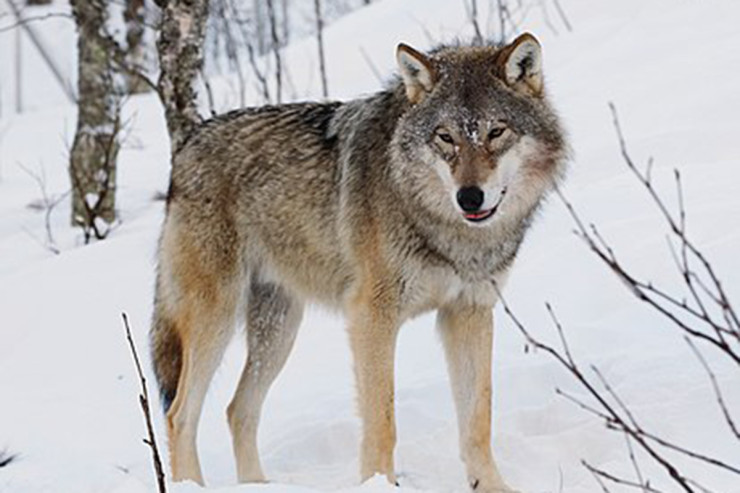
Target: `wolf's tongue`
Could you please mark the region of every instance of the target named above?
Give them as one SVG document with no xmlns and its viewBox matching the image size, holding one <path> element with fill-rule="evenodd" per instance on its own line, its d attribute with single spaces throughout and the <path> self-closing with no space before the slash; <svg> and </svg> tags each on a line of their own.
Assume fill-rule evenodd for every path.
<svg viewBox="0 0 740 493">
<path fill-rule="evenodd" d="M 486 210 L 487 211 L 483 211 L 476 213 L 468 213 L 464 214 L 465 217 L 471 219 L 476 219 L 480 218 L 491 212 Z"/>
</svg>

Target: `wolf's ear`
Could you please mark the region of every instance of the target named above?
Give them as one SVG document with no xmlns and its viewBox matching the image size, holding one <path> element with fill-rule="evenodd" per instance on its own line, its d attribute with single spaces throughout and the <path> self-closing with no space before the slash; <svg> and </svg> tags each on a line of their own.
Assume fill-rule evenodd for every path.
<svg viewBox="0 0 740 493">
<path fill-rule="evenodd" d="M 413 103 L 418 103 L 422 101 L 427 93 L 431 92 L 436 81 L 436 76 L 434 68 L 431 62 L 426 56 L 405 44 L 402 43 L 397 46 L 396 57 L 400 72 L 405 86 L 408 99 Z"/>
<path fill-rule="evenodd" d="M 510 45 L 505 48 L 504 71 L 506 82 L 515 89 L 524 91 L 535 96 L 541 96 L 543 89 L 543 80 L 541 58 L 541 48 L 539 43 L 535 37 L 528 33 L 524 33 L 515 39 Z"/>
</svg>

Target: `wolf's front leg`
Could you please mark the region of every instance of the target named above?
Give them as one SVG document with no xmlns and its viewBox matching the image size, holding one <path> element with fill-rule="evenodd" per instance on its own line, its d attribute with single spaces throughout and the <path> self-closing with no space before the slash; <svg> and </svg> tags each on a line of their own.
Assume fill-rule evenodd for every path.
<svg viewBox="0 0 740 493">
<path fill-rule="evenodd" d="M 440 309 L 438 313 L 438 326 L 443 340 L 451 383 L 458 417 L 460 449 L 461 457 L 466 466 L 468 480 L 471 488 L 477 493 L 516 493 L 503 482 L 493 459 L 491 448 L 491 367 L 493 330 L 492 306 L 448 306 Z"/>
<path fill-rule="evenodd" d="M 348 308 L 350 341 L 353 354 L 358 396 L 359 411 L 363 427 L 360 455 L 361 477 L 363 481 L 378 473 L 385 475 L 390 483 L 395 484 L 394 460 L 393 455 L 396 439 L 394 412 L 394 355 L 399 324 L 395 301 L 377 293 L 380 289 L 376 286 L 363 289 L 351 302 Z"/>
</svg>

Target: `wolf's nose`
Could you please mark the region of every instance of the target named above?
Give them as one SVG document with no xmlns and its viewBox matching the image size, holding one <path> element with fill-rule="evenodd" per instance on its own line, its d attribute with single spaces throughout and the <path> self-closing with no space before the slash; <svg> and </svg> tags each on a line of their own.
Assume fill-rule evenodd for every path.
<svg viewBox="0 0 740 493">
<path fill-rule="evenodd" d="M 479 210 L 484 201 L 484 193 L 480 188 L 473 186 L 469 187 L 462 187 L 457 193 L 457 201 L 464 212 L 475 212 Z"/>
</svg>

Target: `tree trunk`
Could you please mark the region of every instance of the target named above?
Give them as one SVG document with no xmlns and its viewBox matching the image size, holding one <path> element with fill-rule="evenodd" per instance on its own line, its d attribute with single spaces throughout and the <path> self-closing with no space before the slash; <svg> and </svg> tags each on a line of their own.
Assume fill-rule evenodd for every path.
<svg viewBox="0 0 740 493">
<path fill-rule="evenodd" d="M 203 47 L 205 28 L 208 12 L 208 0 L 156 0 L 157 5 L 163 10 L 160 32 L 157 44 L 160 66 L 160 75 L 158 83 L 158 92 L 163 105 L 173 153 L 179 149 L 187 137 L 202 120 L 197 107 L 197 94 L 195 85 L 203 64 Z"/>
<path fill-rule="evenodd" d="M 146 13 L 144 0 L 126 0 L 123 15 L 126 28 L 126 37 L 125 58 L 128 65 L 139 70 L 143 70 L 145 59 L 144 44 L 143 42 L 144 32 L 145 13 Z M 136 94 L 146 92 L 150 89 L 149 85 L 139 76 L 135 72 L 126 73 L 126 79 L 127 89 L 129 94 Z"/>
<path fill-rule="evenodd" d="M 69 170 L 72 186 L 72 224 L 83 228 L 87 242 L 93 236 L 98 239 L 104 238 L 115 218 L 116 162 L 119 147 L 117 137 L 120 126 L 121 89 L 116 82 L 111 66 L 111 52 L 106 27 L 108 2 L 104 0 L 71 0 L 72 9 L 78 29 L 78 121 L 70 158 Z"/>
</svg>

